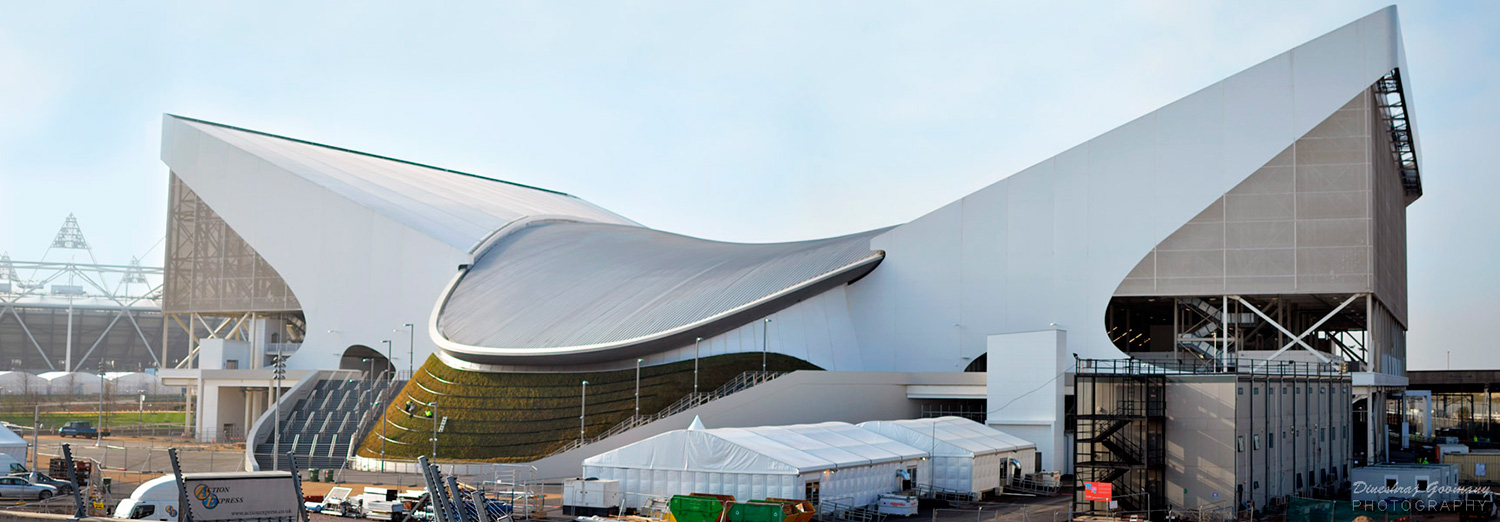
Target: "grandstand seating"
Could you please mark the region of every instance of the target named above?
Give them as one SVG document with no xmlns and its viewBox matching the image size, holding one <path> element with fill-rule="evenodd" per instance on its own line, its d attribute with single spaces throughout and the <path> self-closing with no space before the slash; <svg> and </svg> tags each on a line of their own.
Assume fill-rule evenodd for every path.
<svg viewBox="0 0 1500 522">
<path fill-rule="evenodd" d="M 338 468 L 343 466 L 353 439 L 360 435 L 361 420 L 392 382 L 387 379 L 326 379 L 316 382 L 310 395 L 290 406 L 288 414 L 282 425 L 280 469 L 289 469 L 284 453 L 293 450 L 298 457 L 298 468 Z M 274 445 L 270 429 L 266 429 L 267 438 L 256 443 L 255 450 L 256 458 L 263 470 L 272 470 L 271 457 Z M 396 385 L 402 385 L 404 381 L 396 381 Z"/>
<path fill-rule="evenodd" d="M 449 420 L 438 438 L 438 458 L 520 463 L 543 457 L 580 438 L 580 397 L 583 381 L 588 381 L 586 431 L 589 438 L 601 434 L 632 417 L 635 407 L 635 369 L 593 372 L 542 373 L 485 373 L 453 369 L 432 356 L 385 409 L 386 426 L 376 423 L 362 442 L 358 454 L 365 457 L 380 457 L 384 429 L 386 457 L 406 459 L 431 453 L 430 436 L 444 416 Z M 650 416 L 693 393 L 693 360 L 641 368 L 640 387 L 640 414 Z M 700 359 L 699 392 L 711 392 L 745 372 L 761 370 L 762 353 L 738 353 Z M 814 370 L 819 368 L 799 359 L 774 353 L 767 355 L 768 371 Z M 438 406 L 430 418 L 428 403 L 436 400 Z"/>
</svg>

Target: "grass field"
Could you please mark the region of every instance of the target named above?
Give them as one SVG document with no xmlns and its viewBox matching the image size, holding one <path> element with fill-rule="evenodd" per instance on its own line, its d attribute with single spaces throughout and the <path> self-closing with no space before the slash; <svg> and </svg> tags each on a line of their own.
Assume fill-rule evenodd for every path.
<svg viewBox="0 0 1500 522">
<path fill-rule="evenodd" d="M 42 412 L 41 421 L 48 431 L 53 431 L 69 421 L 86 421 L 92 423 L 98 423 L 98 412 L 91 413 L 85 412 L 51 413 Z M 185 414 L 180 411 L 155 412 L 147 410 L 144 414 L 144 423 L 149 424 L 172 423 L 183 424 L 185 420 Z M 120 411 L 118 412 L 105 412 L 105 423 L 106 427 L 133 425 L 138 423 L 138 411 Z M 33 422 L 33 412 L 5 412 L 0 414 L 0 421 L 25 426 L 31 426 Z"/>
<path fill-rule="evenodd" d="M 386 452 L 390 458 L 410 458 L 429 452 L 434 419 L 450 418 L 439 438 L 438 452 L 440 457 L 503 462 L 529 461 L 547 455 L 579 436 L 581 381 L 589 381 L 587 401 L 587 434 L 598 434 L 629 418 L 635 411 L 635 369 L 600 372 L 560 373 L 482 373 L 452 369 L 432 356 L 391 403 L 384 414 L 392 421 L 386 428 Z M 640 386 L 642 415 L 654 414 L 693 392 L 693 360 L 642 368 Z M 699 391 L 710 392 L 746 371 L 761 370 L 761 353 L 746 353 L 708 357 L 700 360 Z M 772 371 L 819 369 L 803 360 L 777 354 L 769 354 L 768 369 Z M 379 457 L 381 446 L 379 423 L 359 448 L 360 456 Z M 427 417 L 427 404 L 435 399 L 439 405 L 433 417 Z"/>
</svg>

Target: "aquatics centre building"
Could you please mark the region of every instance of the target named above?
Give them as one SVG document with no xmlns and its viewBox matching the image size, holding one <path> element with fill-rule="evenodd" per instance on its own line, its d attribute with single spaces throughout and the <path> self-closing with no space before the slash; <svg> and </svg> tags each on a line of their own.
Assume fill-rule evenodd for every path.
<svg viewBox="0 0 1500 522">
<path fill-rule="evenodd" d="M 1231 497 L 1240 505 L 1262 504 L 1346 480 L 1349 465 L 1385 459 L 1385 403 L 1404 389 L 1407 320 L 1405 208 L 1422 195 L 1410 83 L 1395 8 L 1377 12 L 1222 80 L 905 224 L 820 240 L 770 244 L 725 243 L 653 229 L 566 193 L 180 116 L 164 116 L 162 158 L 172 171 L 163 311 L 194 324 L 203 317 L 229 318 L 180 348 L 191 357 L 163 377 L 193 389 L 200 406 L 192 427 L 205 437 L 239 433 L 253 453 L 275 445 L 357 467 L 436 454 L 439 460 L 525 462 L 573 475 L 584 458 L 687 425 L 697 415 L 713 428 L 963 414 L 1036 444 L 1038 459 L 1027 469 L 1060 471 L 1142 492 L 1160 506 Z M 272 385 L 277 357 L 296 375 Z M 368 387 L 345 383 L 355 372 L 370 375 Z M 266 455 L 250 456 L 257 466 L 278 465 Z M 281 420 L 269 418 L 279 396 Z"/>
</svg>

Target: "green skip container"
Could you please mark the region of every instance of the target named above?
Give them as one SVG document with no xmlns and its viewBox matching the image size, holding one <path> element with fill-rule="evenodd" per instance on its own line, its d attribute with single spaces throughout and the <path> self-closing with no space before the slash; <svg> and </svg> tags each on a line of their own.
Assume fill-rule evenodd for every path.
<svg viewBox="0 0 1500 522">
<path fill-rule="evenodd" d="M 784 504 L 760 501 L 752 501 L 750 502 L 732 504 L 729 508 L 728 522 L 783 522 L 787 517 L 789 509 Z"/>
<path fill-rule="evenodd" d="M 723 511 L 723 502 L 718 498 L 684 495 L 674 495 L 669 502 L 669 508 L 674 519 L 678 522 L 718 522 Z"/>
</svg>

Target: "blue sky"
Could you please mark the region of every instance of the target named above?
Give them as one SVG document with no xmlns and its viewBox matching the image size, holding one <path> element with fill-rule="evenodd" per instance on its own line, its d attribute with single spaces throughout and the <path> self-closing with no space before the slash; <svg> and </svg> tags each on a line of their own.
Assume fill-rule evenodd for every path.
<svg viewBox="0 0 1500 522">
<path fill-rule="evenodd" d="M 160 114 L 175 113 L 567 191 L 653 227 L 722 240 L 773 241 L 830 236 L 907 221 L 1224 77 L 1386 5 L 1380 2 L 910 2 L 686 2 L 471 4 L 444 3 L 441 9 L 410 2 L 192 2 L 0 3 L 0 249 L 19 259 L 38 259 L 68 212 L 77 214 L 101 261 L 122 263 L 153 248 L 164 233 L 166 172 L 158 157 Z M 1500 3 L 1423 2 L 1400 5 L 1422 151 L 1425 196 L 1410 208 L 1411 368 L 1441 368 L 1450 349 L 1456 366 L 1500 368 L 1500 351 L 1487 328 L 1500 281 L 1491 268 L 1500 248 L 1500 207 L 1491 203 L 1500 186 L 1492 156 L 1500 122 Z M 159 264 L 160 246 L 146 260 Z"/>
</svg>

